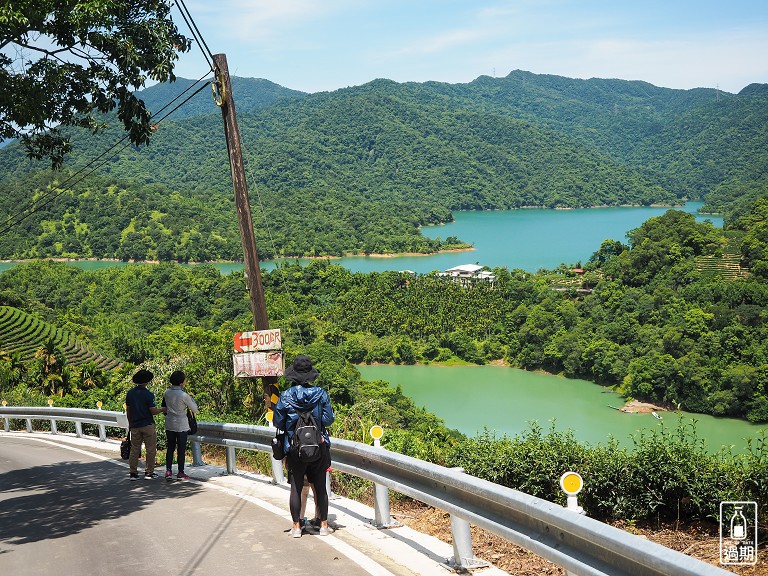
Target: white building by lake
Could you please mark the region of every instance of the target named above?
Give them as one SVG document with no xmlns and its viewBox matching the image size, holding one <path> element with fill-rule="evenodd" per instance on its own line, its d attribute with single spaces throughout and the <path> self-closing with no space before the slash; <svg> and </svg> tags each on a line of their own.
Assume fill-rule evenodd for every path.
<svg viewBox="0 0 768 576">
<path fill-rule="evenodd" d="M 470 286 L 475 282 L 481 281 L 493 283 L 495 280 L 495 275 L 484 269 L 485 266 L 474 264 L 463 264 L 446 270 L 439 275 L 449 277 L 453 280 L 458 282 L 465 286 Z"/>
</svg>

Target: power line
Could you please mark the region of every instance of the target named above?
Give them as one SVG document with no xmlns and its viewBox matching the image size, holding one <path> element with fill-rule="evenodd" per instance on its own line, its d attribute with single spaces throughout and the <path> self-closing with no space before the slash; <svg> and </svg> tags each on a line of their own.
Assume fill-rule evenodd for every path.
<svg viewBox="0 0 768 576">
<path fill-rule="evenodd" d="M 9 221 L 6 226 L 0 229 L 0 235 L 5 234 L 25 220 L 30 216 L 48 205 L 59 197 L 66 191 L 66 187 L 70 187 L 79 183 L 99 169 L 113 157 L 118 155 L 132 143 L 130 141 L 112 155 L 108 157 L 93 167 L 93 169 L 76 179 L 79 174 L 86 170 L 125 141 L 130 136 L 126 134 L 116 143 L 80 168 L 73 174 L 69 176 L 59 185 L 60 191 L 49 191 L 33 202 L 30 207 L 9 216 Z M 154 123 L 158 125 L 174 112 L 208 86 L 204 84 Z M 208 74 L 207 70 L 205 75 L 192 84 L 149 118 L 153 120 L 157 113 L 161 112 L 185 94 L 204 79 Z"/>
<path fill-rule="evenodd" d="M 28 208 L 9 215 L 9 220 L 5 227 L 0 230 L 0 234 L 4 234 L 25 220 L 32 214 L 49 204 L 54 199 L 59 197 L 64 191 L 57 192 L 51 191 L 44 193 L 31 204 Z M 194 39 L 200 48 L 208 64 L 210 71 L 214 70 L 212 61 L 213 56 L 183 0 L 177 0 L 177 6 Z M 100 159 L 122 144 L 129 137 L 127 133 L 124 137 L 80 168 L 61 183 L 59 187 L 64 188 L 78 183 L 91 174 L 99 167 L 103 166 L 106 160 L 79 179 L 75 180 L 78 175 L 87 169 Z M 159 113 L 164 110 L 202 80 L 208 72 L 200 78 L 150 117 L 150 121 Z M 201 88 L 154 124 L 158 124 L 203 89 Z M 115 152 L 115 156 L 124 150 L 130 143 Z M 29 211 L 21 217 L 25 210 Z"/>
<path fill-rule="evenodd" d="M 214 70 L 213 60 L 213 56 L 189 11 L 186 6 L 183 0 L 177 0 L 177 5 L 183 18 L 200 49 L 209 66 L 212 71 Z"/>
</svg>

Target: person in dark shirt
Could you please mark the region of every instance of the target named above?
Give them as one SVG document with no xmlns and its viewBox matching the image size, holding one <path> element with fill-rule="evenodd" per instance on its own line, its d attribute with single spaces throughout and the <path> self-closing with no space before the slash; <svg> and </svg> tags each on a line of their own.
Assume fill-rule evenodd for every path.
<svg viewBox="0 0 768 576">
<path fill-rule="evenodd" d="M 157 438 L 154 418 L 156 414 L 165 413 L 165 409 L 156 407 L 154 394 L 146 386 L 155 377 L 151 371 L 145 369 L 141 369 L 134 374 L 132 380 L 136 385 L 126 393 L 126 413 L 129 424 L 131 447 L 129 458 L 130 481 L 138 480 L 138 464 L 141 454 L 141 446 L 143 441 L 146 449 L 145 479 L 152 479 L 158 476 L 154 471 L 157 443 Z"/>
</svg>

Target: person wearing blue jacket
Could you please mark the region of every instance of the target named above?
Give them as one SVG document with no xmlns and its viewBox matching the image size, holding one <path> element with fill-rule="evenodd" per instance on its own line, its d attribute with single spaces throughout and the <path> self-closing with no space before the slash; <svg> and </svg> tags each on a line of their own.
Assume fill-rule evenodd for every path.
<svg viewBox="0 0 768 576">
<path fill-rule="evenodd" d="M 297 355 L 292 365 L 285 370 L 285 377 L 292 385 L 281 394 L 274 411 L 273 424 L 277 429 L 285 431 L 284 448 L 289 479 L 291 486 L 289 504 L 293 525 L 291 536 L 295 538 L 301 537 L 302 532 L 300 512 L 301 506 L 301 496 L 305 475 L 313 486 L 316 503 L 320 516 L 320 526 L 319 533 L 322 537 L 331 533 L 327 520 L 328 514 L 328 496 L 326 486 L 326 473 L 331 468 L 330 447 L 330 438 L 327 428 L 335 419 L 328 392 L 324 389 L 313 385 L 319 375 L 310 358 L 304 355 Z M 311 411 L 316 421 L 321 428 L 322 440 L 320 444 L 321 456 L 319 460 L 309 463 L 301 462 L 291 449 L 291 443 L 300 413 Z"/>
</svg>

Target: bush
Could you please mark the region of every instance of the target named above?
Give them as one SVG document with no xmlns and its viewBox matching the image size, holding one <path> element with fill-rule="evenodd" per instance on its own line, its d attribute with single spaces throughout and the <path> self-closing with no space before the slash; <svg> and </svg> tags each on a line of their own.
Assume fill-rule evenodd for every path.
<svg viewBox="0 0 768 576">
<path fill-rule="evenodd" d="M 604 445 L 589 446 L 577 443 L 571 431 L 561 432 L 552 427 L 546 435 L 535 422 L 526 432 L 512 438 L 505 436 L 498 438 L 487 430 L 478 436 L 459 442 L 447 457 L 447 466 L 461 466 L 469 474 L 554 502 L 565 504 L 565 497 L 559 485 L 559 477 L 568 470 L 577 472 L 584 478 L 584 488 L 578 500 L 589 516 L 599 520 L 688 521 L 699 519 L 718 520 L 720 501 L 757 501 L 763 526 L 768 518 L 768 440 L 765 435 L 750 444 L 750 454 L 734 455 L 729 452 L 708 453 L 696 432 L 695 420 L 680 423 L 674 430 L 661 429 L 648 434 L 640 434 L 633 438 L 634 449 L 621 448 L 615 439 Z"/>
</svg>

